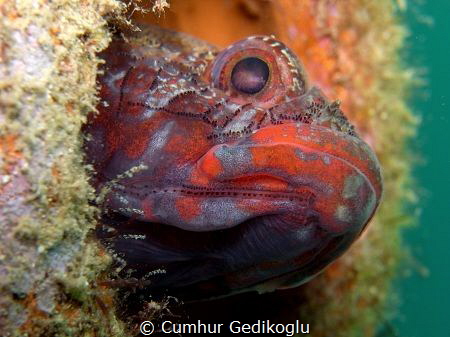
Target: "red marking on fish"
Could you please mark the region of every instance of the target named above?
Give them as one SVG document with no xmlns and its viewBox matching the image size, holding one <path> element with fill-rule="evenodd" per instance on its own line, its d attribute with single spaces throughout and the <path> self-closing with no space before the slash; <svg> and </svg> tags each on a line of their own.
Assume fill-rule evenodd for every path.
<svg viewBox="0 0 450 337">
<path fill-rule="evenodd" d="M 87 157 L 97 173 L 92 181 L 99 192 L 107 186 L 109 190 L 102 205 L 104 211 L 103 224 L 113 226 L 116 234 L 112 237 L 99 230 L 99 237 L 114 252 L 119 253 L 133 277 L 150 278 L 150 290 L 169 288 L 192 297 L 208 297 L 252 289 L 269 290 L 296 285 L 306 281 L 342 254 L 361 233 L 377 208 L 382 193 L 382 181 L 378 161 L 372 150 L 357 134 L 335 102 L 329 102 L 319 89 L 308 84 L 304 70 L 295 55 L 281 42 L 266 36 L 253 36 L 240 41 L 221 51 L 205 43 L 185 35 L 147 27 L 140 33 L 131 34 L 125 39 L 117 37 L 102 55 L 106 62 L 99 80 L 101 87 L 98 115 L 91 115 L 85 128 Z M 166 274 L 149 276 L 148 272 L 160 268 L 167 270 Z M 127 234 L 141 234 L 140 240 Z"/>
</svg>

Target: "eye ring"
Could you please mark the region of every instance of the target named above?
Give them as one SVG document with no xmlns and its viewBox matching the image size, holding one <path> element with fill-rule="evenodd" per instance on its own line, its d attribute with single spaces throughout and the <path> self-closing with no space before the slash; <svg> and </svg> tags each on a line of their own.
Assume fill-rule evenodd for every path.
<svg viewBox="0 0 450 337">
<path fill-rule="evenodd" d="M 205 79 L 211 83 L 213 87 L 220 89 L 235 103 L 240 104 L 250 103 L 262 108 L 273 106 L 287 97 L 297 97 L 306 92 L 307 86 L 305 74 L 296 56 L 281 42 L 267 36 L 250 36 L 231 45 L 219 53 L 208 67 L 204 75 Z"/>
<path fill-rule="evenodd" d="M 237 62 L 234 66 L 231 73 L 230 80 L 232 85 L 236 90 L 245 94 L 253 95 L 263 90 L 269 80 L 270 74 L 270 69 L 268 65 L 265 61 L 258 57 L 250 56 L 251 57 L 246 57 Z"/>
</svg>

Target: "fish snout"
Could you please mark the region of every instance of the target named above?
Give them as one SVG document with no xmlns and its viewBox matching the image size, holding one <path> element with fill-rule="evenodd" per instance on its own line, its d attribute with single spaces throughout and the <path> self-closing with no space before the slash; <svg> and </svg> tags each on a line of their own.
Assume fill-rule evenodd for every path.
<svg viewBox="0 0 450 337">
<path fill-rule="evenodd" d="M 325 230 L 335 234 L 340 234 L 350 231 L 361 231 L 374 213 L 381 197 L 382 181 L 377 159 L 366 143 L 357 137 L 323 127 L 298 123 L 293 123 L 262 128 L 243 140 L 235 143 L 215 145 L 196 164 L 192 172 L 190 183 L 199 189 L 224 191 L 224 198 L 229 197 L 229 202 L 215 203 L 216 218 L 221 218 L 225 221 L 232 207 L 243 215 L 242 220 L 268 214 L 277 214 L 292 215 L 307 209 L 317 214 L 319 218 L 318 224 Z M 236 225 L 239 221 L 235 220 L 230 226 Z"/>
</svg>

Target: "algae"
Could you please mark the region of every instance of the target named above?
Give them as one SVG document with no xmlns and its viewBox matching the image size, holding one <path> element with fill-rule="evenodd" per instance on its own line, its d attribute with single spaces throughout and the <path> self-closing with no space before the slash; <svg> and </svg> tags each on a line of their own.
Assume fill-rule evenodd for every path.
<svg viewBox="0 0 450 337">
<path fill-rule="evenodd" d="M 109 257 L 102 253 L 96 242 L 87 234 L 94 227 L 96 211 L 89 203 L 95 196 L 88 182 L 88 170 L 83 161 L 82 141 L 80 130 L 88 113 L 94 110 L 97 102 L 95 81 L 100 60 L 96 54 L 107 47 L 110 39 L 106 20 L 123 12 L 123 4 L 112 0 L 90 1 L 42 1 L 23 0 L 15 2 L 1 2 L 0 7 L 0 150 L 0 231 L 2 239 L 0 243 L 0 329 L 4 336 L 47 335 L 77 336 L 82 335 L 123 335 L 123 325 L 114 318 L 114 310 L 106 311 L 104 305 L 112 303 L 113 293 L 97 285 L 96 281 L 109 264 Z M 98 321 L 97 317 L 106 315 L 110 320 Z"/>
</svg>

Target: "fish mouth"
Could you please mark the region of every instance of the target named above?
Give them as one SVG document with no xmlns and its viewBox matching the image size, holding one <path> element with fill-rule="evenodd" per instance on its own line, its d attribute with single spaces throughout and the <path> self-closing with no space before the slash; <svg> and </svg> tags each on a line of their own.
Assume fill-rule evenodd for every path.
<svg viewBox="0 0 450 337">
<path fill-rule="evenodd" d="M 192 176 L 192 181 L 199 184 L 211 181 L 231 181 L 239 177 L 262 175 L 278 178 L 278 180 L 287 182 L 286 189 L 294 191 L 298 189 L 306 189 L 315 196 L 313 208 L 321 215 L 321 222 L 325 229 L 338 233 L 357 226 L 362 229 L 374 213 L 381 197 L 382 179 L 377 158 L 367 144 L 355 135 L 351 135 L 319 125 L 300 123 L 290 123 L 261 128 L 244 140 L 231 144 L 221 144 L 214 147 L 197 162 L 196 170 Z M 251 187 L 254 180 L 248 179 L 246 187 Z"/>
<path fill-rule="evenodd" d="M 315 194 L 308 188 L 298 188 L 292 191 L 272 190 L 240 186 L 232 186 L 233 181 L 229 181 L 223 184 L 218 184 L 214 187 L 205 187 L 198 185 L 183 185 L 179 187 L 153 188 L 141 184 L 127 185 L 126 189 L 115 185 L 107 201 L 107 208 L 116 210 L 123 215 L 141 221 L 163 224 L 194 232 L 206 232 L 226 229 L 241 225 L 245 221 L 266 215 L 272 215 L 290 212 L 302 213 L 307 209 L 313 209 Z M 238 178 L 241 184 L 243 179 L 247 182 L 255 181 L 252 176 Z M 265 183 L 278 180 L 266 178 Z M 258 177 L 257 182 L 251 184 L 259 184 L 262 178 Z"/>
<path fill-rule="evenodd" d="M 306 209 L 302 218 L 298 217 L 296 229 L 292 228 L 292 222 L 288 223 L 274 215 L 261 216 L 246 220 L 237 226 L 225 229 L 213 231 L 194 232 L 160 223 L 133 220 L 119 213 L 103 215 L 102 225 L 97 227 L 97 236 L 106 248 L 115 256 L 120 257 L 120 261 L 125 261 L 127 277 L 139 280 L 148 280 L 149 289 L 185 288 L 191 286 L 192 298 L 199 298 L 226 294 L 232 289 L 242 289 L 265 280 L 294 272 L 299 269 L 299 265 L 292 262 L 302 259 L 304 264 L 314 264 L 315 257 L 321 255 L 336 238 L 327 237 L 326 233 L 316 225 L 318 219 L 316 213 Z M 202 294 L 206 282 L 213 286 L 218 279 L 220 287 L 211 293 L 207 291 Z M 240 272 L 268 262 L 268 266 L 260 268 L 257 272 L 244 275 Z M 185 290 L 180 290 L 180 294 L 186 295 Z M 195 284 L 203 282 L 198 289 Z M 307 271 L 314 267 L 308 266 Z M 322 267 L 322 262 L 316 268 Z M 220 288 L 226 284 L 226 289 Z M 330 260 L 337 255 L 333 254 Z"/>
<path fill-rule="evenodd" d="M 375 211 L 381 195 L 381 178 L 378 163 L 370 148 L 359 138 L 323 127 L 297 123 L 262 128 L 247 138 L 237 142 L 215 145 L 198 160 L 182 183 L 162 188 L 154 188 L 142 182 L 129 180 L 122 186 L 118 185 L 109 198 L 107 208 L 118 210 L 125 215 L 143 221 L 161 223 L 196 232 L 220 230 L 237 226 L 250 219 L 267 215 L 278 215 L 288 218 L 300 214 L 307 208 L 319 213 L 319 226 L 335 234 L 362 230 Z"/>
<path fill-rule="evenodd" d="M 105 215 L 102 220 L 102 225 L 97 227 L 97 236 L 106 248 L 115 256 L 119 257 L 117 263 L 122 269 L 125 261 L 126 268 L 117 277 L 129 280 L 125 286 L 140 287 L 145 286 L 138 294 L 147 293 L 153 296 L 166 293 L 170 288 L 170 293 L 187 301 L 207 299 L 252 290 L 264 292 L 299 284 L 305 282 L 344 252 L 356 238 L 357 233 L 333 235 L 319 226 L 320 216 L 312 209 L 305 209 L 302 217 L 288 219 L 275 215 L 267 215 L 249 219 L 234 227 L 213 231 L 194 232 L 161 223 L 138 221 L 117 213 Z M 118 281 L 118 286 L 124 286 Z"/>
<path fill-rule="evenodd" d="M 117 211 L 105 215 L 102 222 L 109 230 L 99 227 L 97 235 L 106 247 L 126 261 L 128 276 L 148 280 L 150 289 L 173 289 L 183 297 L 197 299 L 228 294 L 232 291 L 246 291 L 250 286 L 259 291 L 268 291 L 305 282 L 342 254 L 360 234 L 375 211 L 381 196 L 381 177 L 377 160 L 366 144 L 359 138 L 319 126 L 312 126 L 299 123 L 262 128 L 247 138 L 233 143 L 216 145 L 198 160 L 183 183 L 165 188 L 151 188 L 137 178 L 132 185 L 129 180 L 110 194 L 107 207 Z M 127 199 L 128 207 L 119 207 L 123 198 Z M 165 272 L 154 274 L 158 269 Z"/>
</svg>

